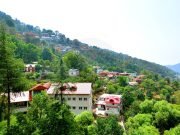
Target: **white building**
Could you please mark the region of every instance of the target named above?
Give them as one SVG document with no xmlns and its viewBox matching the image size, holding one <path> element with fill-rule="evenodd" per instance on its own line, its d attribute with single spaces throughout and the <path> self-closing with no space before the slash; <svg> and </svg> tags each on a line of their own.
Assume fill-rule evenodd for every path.
<svg viewBox="0 0 180 135">
<path fill-rule="evenodd" d="M 14 112 L 27 112 L 29 102 L 33 100 L 33 95 L 40 93 L 42 91 L 46 91 L 49 96 L 54 98 L 56 93 L 57 95 L 57 96 L 60 100 L 61 93 L 62 91 L 63 99 L 64 99 L 63 101 L 67 103 L 70 107 L 72 112 L 76 113 L 74 114 L 79 114 L 84 111 L 92 111 L 92 92 L 91 83 L 68 83 L 63 85 L 63 87 L 59 87 L 61 86 L 57 83 L 52 84 L 48 83 L 44 83 L 46 84 L 38 84 L 28 91 L 16 93 L 11 93 L 10 97 L 11 99 L 11 105 L 13 109 Z"/>
<path fill-rule="evenodd" d="M 52 84 L 50 88 L 47 90 L 47 94 L 53 97 L 55 96 L 55 94 L 58 94 L 58 97 L 60 97 L 62 91 L 64 101 L 70 106 L 72 112 L 75 112 L 73 113 L 78 114 L 84 111 L 92 111 L 92 92 L 91 83 L 68 83 L 64 85 L 62 86 L 64 87 L 59 87 L 59 84 Z M 57 89 L 60 88 L 62 90 L 57 93 Z"/>
<path fill-rule="evenodd" d="M 109 114 L 119 115 L 121 110 L 122 110 L 122 96 L 120 95 L 108 94 L 105 94 L 101 95 L 98 99 L 98 100 L 96 104 L 97 108 L 96 109 L 96 114 L 99 115 L 111 115 Z"/>
<path fill-rule="evenodd" d="M 77 69 L 70 69 L 69 72 L 69 76 L 78 76 L 79 74 L 79 70 Z"/>
<path fill-rule="evenodd" d="M 14 112 L 27 112 L 28 106 L 30 100 L 29 99 L 29 91 L 23 91 L 25 92 L 14 93 L 10 93 L 10 101 L 13 113 Z"/>
</svg>

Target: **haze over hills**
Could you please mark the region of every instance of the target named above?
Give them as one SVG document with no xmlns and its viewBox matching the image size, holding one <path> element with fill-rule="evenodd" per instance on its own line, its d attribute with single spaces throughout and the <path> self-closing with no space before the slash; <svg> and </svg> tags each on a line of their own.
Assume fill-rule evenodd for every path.
<svg viewBox="0 0 180 135">
<path fill-rule="evenodd" d="M 180 63 L 173 65 L 167 65 L 167 67 L 176 72 L 180 73 Z"/>
<path fill-rule="evenodd" d="M 16 19 L 12 19 L 12 17 L 2 12 L 0 12 L 0 21 L 5 23 L 10 27 L 16 31 L 22 36 L 23 36 L 23 40 L 27 43 L 31 43 L 36 45 L 38 48 L 47 47 L 53 49 L 55 49 L 60 48 L 62 52 L 66 52 L 68 50 L 74 50 L 78 51 L 87 58 L 89 63 L 93 65 L 98 65 L 104 68 L 105 69 L 112 71 L 127 72 L 135 72 L 139 73 L 143 70 L 148 70 L 161 75 L 164 76 L 168 76 L 172 77 L 176 74 L 173 71 L 164 66 L 154 63 L 132 57 L 121 53 L 117 53 L 113 51 L 105 49 L 102 49 L 98 47 L 89 45 L 81 42 L 77 39 L 72 40 L 68 38 L 63 34 L 57 31 L 53 31 L 49 29 L 42 29 L 42 30 L 37 26 L 35 27 L 31 25 L 28 25 Z M 32 62 L 30 61 L 25 61 L 24 59 L 24 62 Z"/>
</svg>

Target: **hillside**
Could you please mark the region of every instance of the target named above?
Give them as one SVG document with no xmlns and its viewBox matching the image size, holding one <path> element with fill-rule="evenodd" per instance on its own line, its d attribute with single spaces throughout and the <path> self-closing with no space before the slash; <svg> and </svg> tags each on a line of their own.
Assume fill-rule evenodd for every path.
<svg viewBox="0 0 180 135">
<path fill-rule="evenodd" d="M 117 53 L 110 50 L 102 49 L 95 46 L 91 46 L 81 42 L 80 41 L 76 39 L 72 40 L 68 38 L 63 34 L 57 31 L 53 31 L 49 29 L 43 29 L 41 30 L 38 26 L 34 27 L 34 26 L 23 23 L 20 21 L 16 19 L 12 19 L 12 17 L 2 12 L 0 12 L 0 21 L 5 23 L 20 36 L 26 43 L 30 43 L 35 45 L 39 48 L 48 47 L 55 50 L 60 50 L 60 52 L 64 53 L 70 50 L 74 50 L 78 51 L 87 58 L 89 63 L 93 65 L 98 65 L 102 67 L 111 71 L 130 72 L 135 72 L 139 73 L 143 70 L 148 70 L 161 75 L 164 76 L 174 77 L 175 73 L 166 67 L 158 64 L 153 63 L 143 60 L 135 58 L 132 57 L 121 53 Z M 24 61 L 27 63 L 27 62 L 31 62 L 29 59 L 28 61 Z"/>
<path fill-rule="evenodd" d="M 168 65 L 167 67 L 174 71 L 178 73 L 180 73 L 180 63 L 173 65 Z"/>
</svg>

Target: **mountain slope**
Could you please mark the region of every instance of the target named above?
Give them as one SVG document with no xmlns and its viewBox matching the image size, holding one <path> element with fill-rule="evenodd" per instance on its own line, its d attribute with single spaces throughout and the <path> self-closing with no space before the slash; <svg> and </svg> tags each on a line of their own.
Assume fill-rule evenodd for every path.
<svg viewBox="0 0 180 135">
<path fill-rule="evenodd" d="M 173 65 L 168 65 L 167 67 L 176 72 L 180 73 L 180 63 Z"/>
<path fill-rule="evenodd" d="M 11 16 L 4 14 L 6 13 L 0 12 L 0 21 L 5 23 L 10 27 L 15 30 L 21 35 L 25 42 L 34 44 L 39 47 L 43 47 L 45 46 L 54 49 L 58 47 L 68 49 L 66 48 L 71 48 L 71 50 L 76 50 L 78 51 L 88 59 L 88 62 L 93 65 L 98 65 L 102 67 L 111 71 L 128 72 L 140 72 L 143 70 L 148 70 L 161 75 L 164 76 L 174 77 L 175 73 L 166 67 L 158 64 L 153 63 L 143 60 L 135 58 L 133 58 L 130 56 L 121 53 L 117 53 L 110 50 L 104 49 L 99 48 L 95 46 L 90 46 L 84 43 L 83 43 L 76 39 L 72 40 L 68 38 L 63 34 L 58 32 L 59 31 L 54 31 L 47 29 L 39 30 L 41 29 L 37 26 L 35 27 L 31 25 L 28 25 L 16 19 L 16 20 L 12 19 Z"/>
</svg>

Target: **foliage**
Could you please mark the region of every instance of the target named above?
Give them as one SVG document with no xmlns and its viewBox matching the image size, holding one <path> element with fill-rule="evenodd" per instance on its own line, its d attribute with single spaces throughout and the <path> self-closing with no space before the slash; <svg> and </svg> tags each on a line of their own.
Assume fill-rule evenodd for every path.
<svg viewBox="0 0 180 135">
<path fill-rule="evenodd" d="M 167 129 L 164 133 L 164 135 L 179 135 L 180 133 L 180 123 L 179 125 L 175 127 L 170 129 L 169 132 Z"/>
<path fill-rule="evenodd" d="M 89 125 L 87 131 L 88 129 L 88 135 L 98 135 L 97 130 L 97 129 L 96 125 L 92 124 L 93 125 Z"/>
<path fill-rule="evenodd" d="M 124 87 L 128 85 L 128 78 L 123 76 L 119 76 L 121 77 L 118 77 L 118 82 L 120 86 Z"/>
<path fill-rule="evenodd" d="M 146 100 L 139 105 L 141 110 L 141 113 L 151 113 L 153 110 L 154 105 L 155 101 L 151 100 Z"/>
<path fill-rule="evenodd" d="M 175 92 L 174 93 L 175 99 L 175 103 L 178 104 L 180 104 L 180 97 L 179 99 L 180 95 L 180 90 L 179 90 Z"/>
<path fill-rule="evenodd" d="M 142 126 L 137 129 L 132 131 L 132 132 L 129 133 L 132 135 L 160 135 L 159 131 L 158 130 L 158 129 L 153 126 L 148 126 L 144 125 L 146 126 Z"/>
<path fill-rule="evenodd" d="M 121 135 L 123 134 L 123 130 L 121 126 L 120 126 L 118 122 L 117 117 L 113 116 L 110 116 L 106 118 L 99 118 L 97 119 L 97 123 L 98 135 Z"/>
<path fill-rule="evenodd" d="M 45 48 L 44 48 L 42 52 L 42 58 L 43 60 L 47 60 L 52 61 L 53 58 L 52 53 L 50 50 L 51 49 Z"/>
<path fill-rule="evenodd" d="M 71 51 L 72 52 L 67 52 L 69 53 L 65 54 L 63 59 L 69 70 L 70 69 L 79 69 L 81 71 L 85 69 L 87 65 L 84 57 L 82 56 L 77 52 Z"/>
<path fill-rule="evenodd" d="M 82 132 L 82 133 L 86 135 L 88 132 L 88 128 L 91 128 L 89 127 L 92 123 L 93 125 L 94 119 L 93 114 L 91 112 L 85 111 L 75 117 L 75 120 L 79 126 Z M 93 131 L 91 130 L 91 132 L 95 132 Z"/>
<path fill-rule="evenodd" d="M 58 77 L 57 77 L 59 81 L 65 80 L 67 77 L 67 70 L 64 63 L 62 59 L 61 59 L 59 63 L 59 66 L 58 69 L 59 67 L 58 72 L 57 75 L 58 73 Z"/>
<path fill-rule="evenodd" d="M 69 46 L 76 50 L 77 50 L 84 56 L 85 56 L 88 61 L 92 64 L 98 64 L 105 67 L 106 69 L 110 69 L 116 71 L 123 72 L 135 72 L 140 73 L 143 69 L 148 70 L 159 74 L 163 76 L 169 76 L 174 77 L 175 73 L 166 67 L 153 63 L 143 60 L 135 58 L 133 58 L 127 55 L 121 53 L 117 53 L 106 49 L 101 49 L 95 46 L 89 46 L 77 40 L 78 39 L 71 40 L 68 38 L 63 34 L 58 32 L 59 31 L 54 31 L 47 29 L 40 30 L 39 26 L 34 27 L 34 26 L 23 23 L 18 20 L 14 20 L 8 15 L 2 12 L 0 12 L 0 21 L 5 23 L 9 25 L 8 26 L 12 27 L 18 31 L 22 36 L 26 42 L 27 43 L 31 42 L 29 43 L 35 44 L 40 46 L 44 42 L 46 47 L 48 47 L 51 45 L 56 46 L 54 45 L 61 44 L 64 46 Z M 46 34 L 49 38 L 51 40 L 46 40 L 44 39 L 38 40 L 44 35 L 42 34 Z M 32 57 L 36 56 L 38 55 L 32 55 Z M 76 68 L 78 67 L 73 67 Z"/>
<path fill-rule="evenodd" d="M 70 111 L 67 105 L 63 104 L 60 104 L 60 102 L 49 98 L 45 93 L 40 93 L 42 94 L 38 94 L 33 97 L 33 100 L 27 114 L 17 114 L 17 124 L 11 126 L 11 129 L 8 134 L 15 134 L 13 133 L 25 135 L 35 134 L 50 135 L 48 134 L 54 135 L 58 134 L 62 135 L 67 134 L 67 135 L 78 134 L 77 132 L 79 132 L 77 128 L 76 122 L 74 121 L 74 117 L 72 113 Z"/>
<path fill-rule="evenodd" d="M 14 43 L 10 40 L 11 38 L 12 37 L 8 34 L 6 29 L 4 25 L 0 25 L 0 94 L 3 93 L 7 93 L 7 125 L 9 130 L 10 122 L 10 93 L 13 92 L 17 92 L 25 90 L 28 87 L 27 84 L 26 78 L 25 78 L 23 73 L 22 73 L 24 66 L 22 60 L 20 59 L 15 58 L 14 53 Z M 0 112 L 2 116 L 2 114 L 4 112 Z M 1 110 L 6 110 L 4 109 L 0 109 Z M 4 101 L 3 99 L 2 101 Z"/>
</svg>

